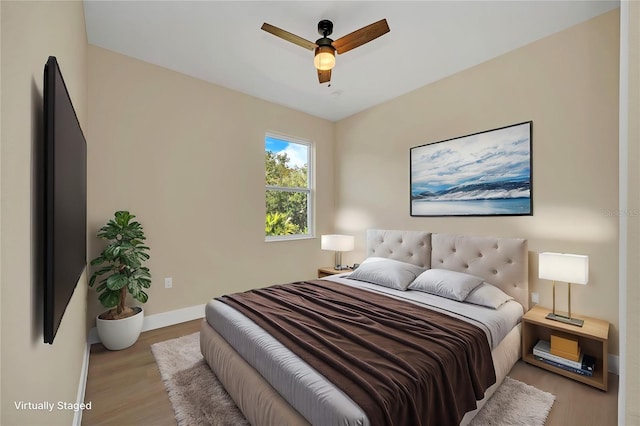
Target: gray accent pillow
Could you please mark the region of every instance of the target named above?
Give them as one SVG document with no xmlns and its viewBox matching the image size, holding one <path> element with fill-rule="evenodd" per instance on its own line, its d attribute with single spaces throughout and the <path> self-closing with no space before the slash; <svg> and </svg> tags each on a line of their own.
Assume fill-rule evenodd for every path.
<svg viewBox="0 0 640 426">
<path fill-rule="evenodd" d="M 508 301 L 515 299 L 508 295 L 498 288 L 488 283 L 484 282 L 473 290 L 472 290 L 464 301 L 470 303 L 487 307 L 493 309 L 497 309 Z"/>
<path fill-rule="evenodd" d="M 484 281 L 482 278 L 467 274 L 443 269 L 429 269 L 418 276 L 408 288 L 410 290 L 417 290 L 437 295 L 443 297 L 463 302 L 470 292 Z"/>
<path fill-rule="evenodd" d="M 369 257 L 353 272 L 347 278 L 371 283 L 382 286 L 404 291 L 411 282 L 415 280 L 417 276 L 424 272 L 426 269 L 412 264 L 390 259 L 375 257 Z"/>
</svg>

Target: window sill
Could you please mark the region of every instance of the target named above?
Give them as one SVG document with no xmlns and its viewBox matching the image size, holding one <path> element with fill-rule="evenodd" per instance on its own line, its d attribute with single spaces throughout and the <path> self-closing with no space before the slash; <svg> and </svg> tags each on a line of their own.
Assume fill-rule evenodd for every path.
<svg viewBox="0 0 640 426">
<path fill-rule="evenodd" d="M 313 239 L 317 238 L 313 235 L 306 234 L 304 235 L 293 235 L 277 236 L 273 236 L 265 237 L 265 242 L 272 242 L 291 241 L 298 240 Z"/>
</svg>

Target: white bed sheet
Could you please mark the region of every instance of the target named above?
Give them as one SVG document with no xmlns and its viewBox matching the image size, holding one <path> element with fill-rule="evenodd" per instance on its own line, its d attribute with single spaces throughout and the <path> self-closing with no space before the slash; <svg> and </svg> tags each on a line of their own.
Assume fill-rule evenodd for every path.
<svg viewBox="0 0 640 426">
<path fill-rule="evenodd" d="M 327 425 L 366 426 L 370 424 L 366 415 L 358 405 L 339 389 L 255 323 L 234 309 L 224 303 L 213 300 L 206 305 L 206 318 L 208 323 L 294 407 L 299 412 L 313 425 Z M 522 306 L 515 302 L 509 302 L 497 311 L 482 307 L 458 302 L 421 292 L 413 291 L 403 292 L 349 279 L 343 274 L 326 278 L 338 283 L 383 293 L 427 306 L 477 325 L 483 329 L 492 349 L 497 348 L 499 343 L 518 324 L 523 312 Z M 519 340 L 514 349 L 509 349 L 509 359 L 513 358 L 513 352 L 518 352 Z M 501 382 L 504 377 L 500 374 L 497 381 Z"/>
<path fill-rule="evenodd" d="M 387 295 L 412 302 L 466 321 L 482 328 L 486 335 L 491 348 L 493 350 L 520 320 L 524 312 L 522 305 L 515 301 L 509 301 L 496 310 L 468 303 L 463 303 L 424 292 L 412 290 L 401 291 L 365 282 L 348 279 L 349 273 L 330 276 L 323 278 L 342 284 L 352 286 Z"/>
</svg>

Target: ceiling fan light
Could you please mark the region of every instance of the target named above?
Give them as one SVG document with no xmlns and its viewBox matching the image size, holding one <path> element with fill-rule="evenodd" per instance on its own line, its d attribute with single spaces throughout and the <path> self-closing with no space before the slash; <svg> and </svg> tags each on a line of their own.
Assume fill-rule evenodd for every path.
<svg viewBox="0 0 640 426">
<path fill-rule="evenodd" d="M 334 48 L 331 46 L 320 46 L 315 49 L 314 66 L 319 70 L 331 70 L 335 65 L 335 59 Z"/>
</svg>

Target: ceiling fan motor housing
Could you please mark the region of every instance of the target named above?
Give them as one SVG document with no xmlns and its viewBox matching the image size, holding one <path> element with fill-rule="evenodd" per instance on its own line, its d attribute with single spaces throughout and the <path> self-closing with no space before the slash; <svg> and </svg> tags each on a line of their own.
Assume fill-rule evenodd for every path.
<svg viewBox="0 0 640 426">
<path fill-rule="evenodd" d="M 324 37 L 317 40 L 316 43 L 318 47 L 327 46 L 331 47 L 334 51 L 335 50 L 332 45 L 333 40 L 329 38 L 325 37 Z"/>
</svg>

